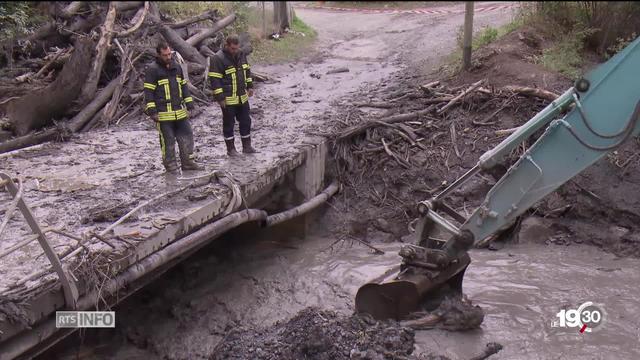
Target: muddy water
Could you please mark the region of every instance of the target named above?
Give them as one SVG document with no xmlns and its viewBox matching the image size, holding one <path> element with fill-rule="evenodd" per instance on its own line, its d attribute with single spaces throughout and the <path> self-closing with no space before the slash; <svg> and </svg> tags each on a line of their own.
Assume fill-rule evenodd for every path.
<svg viewBox="0 0 640 360">
<path fill-rule="evenodd" d="M 79 346 L 77 338 L 66 343 L 63 351 L 55 350 L 43 359 L 70 359 L 71 353 L 89 353 L 96 359 L 142 358 L 205 359 L 214 353 L 216 344 L 232 329 L 239 327 L 266 327 L 277 321 L 288 319 L 309 305 L 350 314 L 353 310 L 353 299 L 358 287 L 366 281 L 383 273 L 397 264 L 399 244 L 378 245 L 386 254 L 377 256 L 359 244 L 339 243 L 329 247 L 336 240 L 326 234 L 317 234 L 303 240 L 270 236 L 248 237 L 236 234 L 221 240 L 219 244 L 202 251 L 117 308 L 118 328 L 115 334 L 99 336 L 97 342 L 85 341 L 86 346 Z M 588 246 L 557 247 L 515 245 L 496 252 L 478 250 L 472 252 L 472 262 L 465 278 L 464 289 L 470 299 L 485 309 L 486 315 L 481 329 L 463 333 L 432 330 L 416 332 L 416 354 L 434 352 L 455 359 L 467 359 L 482 352 L 486 343 L 494 341 L 505 345 L 495 359 L 638 359 L 640 333 L 636 314 L 640 313 L 638 260 L 617 258 Z M 607 315 L 603 327 L 597 332 L 580 334 L 576 328 L 560 329 L 550 327 L 561 307 L 574 308 L 588 300 L 602 304 Z"/>
<path fill-rule="evenodd" d="M 639 259 L 621 259 L 590 246 L 569 246 L 514 245 L 497 252 L 477 250 L 472 252 L 472 263 L 466 273 L 463 287 L 468 297 L 485 309 L 486 314 L 482 329 L 466 333 L 449 333 L 441 331 L 423 331 L 416 334 L 417 348 L 426 347 L 454 359 L 467 359 L 480 352 L 487 342 L 496 341 L 504 345 L 504 349 L 491 359 L 639 359 L 640 355 L 639 289 L 637 285 L 640 281 Z M 586 301 L 600 303 L 607 315 L 599 331 L 580 334 L 578 328 L 559 329 L 551 326 L 561 308 L 574 309 Z"/>
</svg>

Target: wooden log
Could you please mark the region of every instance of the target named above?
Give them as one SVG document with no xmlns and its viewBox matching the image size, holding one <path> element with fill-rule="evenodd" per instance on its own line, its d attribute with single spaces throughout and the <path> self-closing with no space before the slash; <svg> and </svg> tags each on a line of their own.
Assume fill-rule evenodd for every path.
<svg viewBox="0 0 640 360">
<path fill-rule="evenodd" d="M 33 133 L 10 140 L 0 143 L 0 153 L 4 153 L 12 151 L 34 145 L 53 140 L 57 137 L 60 133 L 59 129 L 53 128 L 54 129 L 49 129 L 39 132 Z"/>
<path fill-rule="evenodd" d="M 468 88 L 453 99 L 436 113 L 441 114 L 442 114 L 470 93 L 474 91 L 476 89 L 481 86 L 484 81 L 484 79 L 475 83 Z"/>
<path fill-rule="evenodd" d="M 128 29 L 118 33 L 116 36 L 121 38 L 124 37 L 128 36 L 132 34 L 140 28 L 144 21 L 149 8 L 149 2 L 145 0 L 144 5 L 144 6 L 141 11 L 143 13 L 138 16 L 137 14 L 136 17 L 138 17 L 137 21 L 132 27 Z"/>
<path fill-rule="evenodd" d="M 11 102 L 7 105 L 7 112 L 16 134 L 20 136 L 25 135 L 35 129 L 39 129 L 49 124 L 52 118 L 61 118 L 72 105 L 83 86 L 91 68 L 91 57 L 93 44 L 89 39 L 77 41 L 71 58 L 55 80 L 45 88 L 36 90 L 18 99 Z"/>
<path fill-rule="evenodd" d="M 116 7 L 115 2 L 110 2 L 108 11 L 104 22 L 101 28 L 101 35 L 97 45 L 96 46 L 96 55 L 94 59 L 91 71 L 85 81 L 85 83 L 78 101 L 81 106 L 90 102 L 97 92 L 98 84 L 109 48 L 114 34 L 113 29 L 116 17 Z"/>
<path fill-rule="evenodd" d="M 186 42 L 193 47 L 193 46 L 197 46 L 204 40 L 214 35 L 221 30 L 235 21 L 236 17 L 236 13 L 231 13 L 231 14 L 220 20 L 214 24 L 211 28 L 205 29 L 187 39 Z"/>
<path fill-rule="evenodd" d="M 549 91 L 541 89 L 528 87 L 511 85 L 512 86 L 507 86 L 503 87 L 504 90 L 517 93 L 523 95 L 536 97 L 551 101 L 556 100 L 559 96 L 559 95 Z"/>
<path fill-rule="evenodd" d="M 122 12 L 139 8 L 143 6 L 144 5 L 144 1 L 115 1 L 117 2 L 112 2 L 115 6 L 115 10 L 118 12 Z"/>
<path fill-rule="evenodd" d="M 219 14 L 218 9 L 213 9 L 215 10 L 210 10 L 203 13 L 194 17 L 172 24 L 165 24 L 174 29 L 182 28 L 195 23 L 203 21 L 210 20 L 215 21 Z"/>
<path fill-rule="evenodd" d="M 111 98 L 116 88 L 120 83 L 120 76 L 112 81 L 95 96 L 93 100 L 86 106 L 70 121 L 69 128 L 72 132 L 79 132 L 86 124 Z"/>
<path fill-rule="evenodd" d="M 85 1 L 74 1 L 70 3 L 60 12 L 59 17 L 64 18 L 62 19 L 67 19 L 72 17 L 82 10 L 85 7 L 86 3 Z"/>
<path fill-rule="evenodd" d="M 162 35 L 172 48 L 179 52 L 184 58 L 190 61 L 205 65 L 205 57 L 200 54 L 197 49 L 181 38 L 177 32 L 173 29 L 166 25 L 160 25 L 160 31 Z"/>
<path fill-rule="evenodd" d="M 416 112 L 396 115 L 375 120 L 376 121 L 370 121 L 360 124 L 351 127 L 341 133 L 337 138 L 337 140 L 343 140 L 363 133 L 370 128 L 380 126 L 380 122 L 382 122 L 390 124 L 417 120 L 421 116 L 429 114 L 433 111 L 433 107 L 429 107 L 429 108 L 422 110 Z"/>
</svg>

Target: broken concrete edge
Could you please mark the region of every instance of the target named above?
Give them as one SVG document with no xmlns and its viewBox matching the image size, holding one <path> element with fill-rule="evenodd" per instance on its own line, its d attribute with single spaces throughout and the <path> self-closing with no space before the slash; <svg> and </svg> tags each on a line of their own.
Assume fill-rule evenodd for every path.
<svg viewBox="0 0 640 360">
<path fill-rule="evenodd" d="M 224 199 L 217 199 L 190 213 L 178 221 L 150 234 L 146 241 L 139 241 L 135 249 L 122 259 L 117 265 L 122 271 L 101 289 L 101 297 L 113 293 L 115 298 L 108 306 L 114 305 L 125 298 L 124 293 L 132 293 L 144 285 L 140 285 L 132 290 L 130 285 L 147 274 L 165 268 L 162 273 L 179 261 L 175 258 L 184 258 L 231 228 L 248 221 L 266 221 L 267 213 L 261 210 L 243 210 L 224 217 L 211 224 L 204 226 L 190 235 L 186 235 L 190 231 L 218 217 L 225 208 Z M 258 184 L 250 184 L 242 187 L 246 203 L 253 203 L 262 197 L 267 196 L 274 183 L 290 172 L 294 172 L 295 187 L 307 201 L 291 210 L 301 215 L 316 208 L 338 191 L 339 187 L 336 182 L 316 196 L 324 182 L 327 147 L 324 137 L 320 142 L 303 146 L 299 152 L 283 161 L 259 178 Z M 0 343 L 0 360 L 5 360 L 5 354 L 21 354 L 33 348 L 50 336 L 57 334 L 42 350 L 46 349 L 73 332 L 59 332 L 55 325 L 55 320 L 50 315 L 63 307 L 64 301 L 59 283 L 54 283 L 30 299 L 29 309 L 32 313 L 33 324 L 39 324 L 34 328 L 26 328 L 19 324 L 1 323 L 3 343 Z M 98 294 L 93 291 L 80 297 L 76 309 L 80 310 L 94 308 L 97 302 Z M 248 211 L 249 216 L 238 224 L 235 219 L 242 216 Z M 189 239 L 201 239 L 190 246 Z M 178 253 L 176 248 L 185 248 Z M 299 212 L 301 206 L 305 211 Z M 170 257 L 162 254 L 172 254 Z M 82 289 L 86 292 L 86 286 Z"/>
</svg>

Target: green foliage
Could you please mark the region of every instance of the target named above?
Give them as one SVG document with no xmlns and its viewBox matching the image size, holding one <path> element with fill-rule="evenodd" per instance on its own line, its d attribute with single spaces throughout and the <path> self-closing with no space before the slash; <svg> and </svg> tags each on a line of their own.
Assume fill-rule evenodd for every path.
<svg viewBox="0 0 640 360">
<path fill-rule="evenodd" d="M 547 69 L 561 73 L 572 79 L 576 79 L 581 75 L 583 62 L 583 54 L 585 39 L 595 31 L 587 28 L 587 30 L 578 30 L 564 36 L 551 47 L 544 50 L 541 56 L 535 59 Z"/>
<path fill-rule="evenodd" d="M 475 36 L 472 41 L 472 49 L 477 49 L 482 46 L 488 45 L 497 39 L 499 34 L 498 29 L 488 26 Z"/>
<path fill-rule="evenodd" d="M 261 63 L 276 63 L 296 60 L 300 58 L 310 51 L 317 37 L 317 32 L 297 17 L 293 18 L 291 26 L 291 33 L 286 34 L 278 41 L 261 39 L 263 40 L 257 42 L 252 55 L 256 62 Z"/>
<path fill-rule="evenodd" d="M 637 38 L 638 34 L 634 31 L 631 35 L 625 38 L 623 37 L 619 37 L 617 38 L 615 43 L 607 48 L 607 53 L 606 51 L 605 57 L 608 59 L 624 49 L 626 47 L 634 40 Z"/>
<path fill-rule="evenodd" d="M 0 2 L 0 40 L 8 39 L 9 38 L 31 32 L 44 18 L 35 12 L 34 3 L 26 2 Z"/>
<path fill-rule="evenodd" d="M 246 32 L 248 28 L 248 15 L 250 11 L 248 4 L 245 2 L 224 2 L 220 1 L 216 2 L 198 1 L 169 1 L 165 2 L 159 2 L 159 6 L 162 13 L 170 16 L 178 21 L 190 18 L 211 10 L 218 10 L 223 17 L 232 12 L 236 12 L 236 21 L 224 31 L 228 33 L 237 33 Z"/>
</svg>

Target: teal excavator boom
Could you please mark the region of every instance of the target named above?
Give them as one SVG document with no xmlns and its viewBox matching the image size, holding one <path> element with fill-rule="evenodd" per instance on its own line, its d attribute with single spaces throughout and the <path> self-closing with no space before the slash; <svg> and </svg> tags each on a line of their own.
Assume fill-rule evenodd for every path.
<svg viewBox="0 0 640 360">
<path fill-rule="evenodd" d="M 475 166 L 434 197 L 416 204 L 420 215 L 415 232 L 415 244 L 406 244 L 400 251 L 403 261 L 397 273 L 361 286 L 356 296 L 356 311 L 370 314 L 377 318 L 390 318 L 401 319 L 432 298 L 437 305 L 439 293 L 461 293 L 464 273 L 470 261 L 467 251 L 480 241 L 497 233 L 514 222 L 516 218 L 553 191 L 640 132 L 640 37 L 609 60 L 591 72 L 498 145 L 482 155 Z M 545 131 L 492 188 L 479 206 L 468 218 L 458 213 L 444 202 L 446 197 L 478 173 L 502 163 L 509 154 L 524 141 L 546 126 Z M 433 238 L 437 235 L 448 235 L 444 242 Z"/>
</svg>

